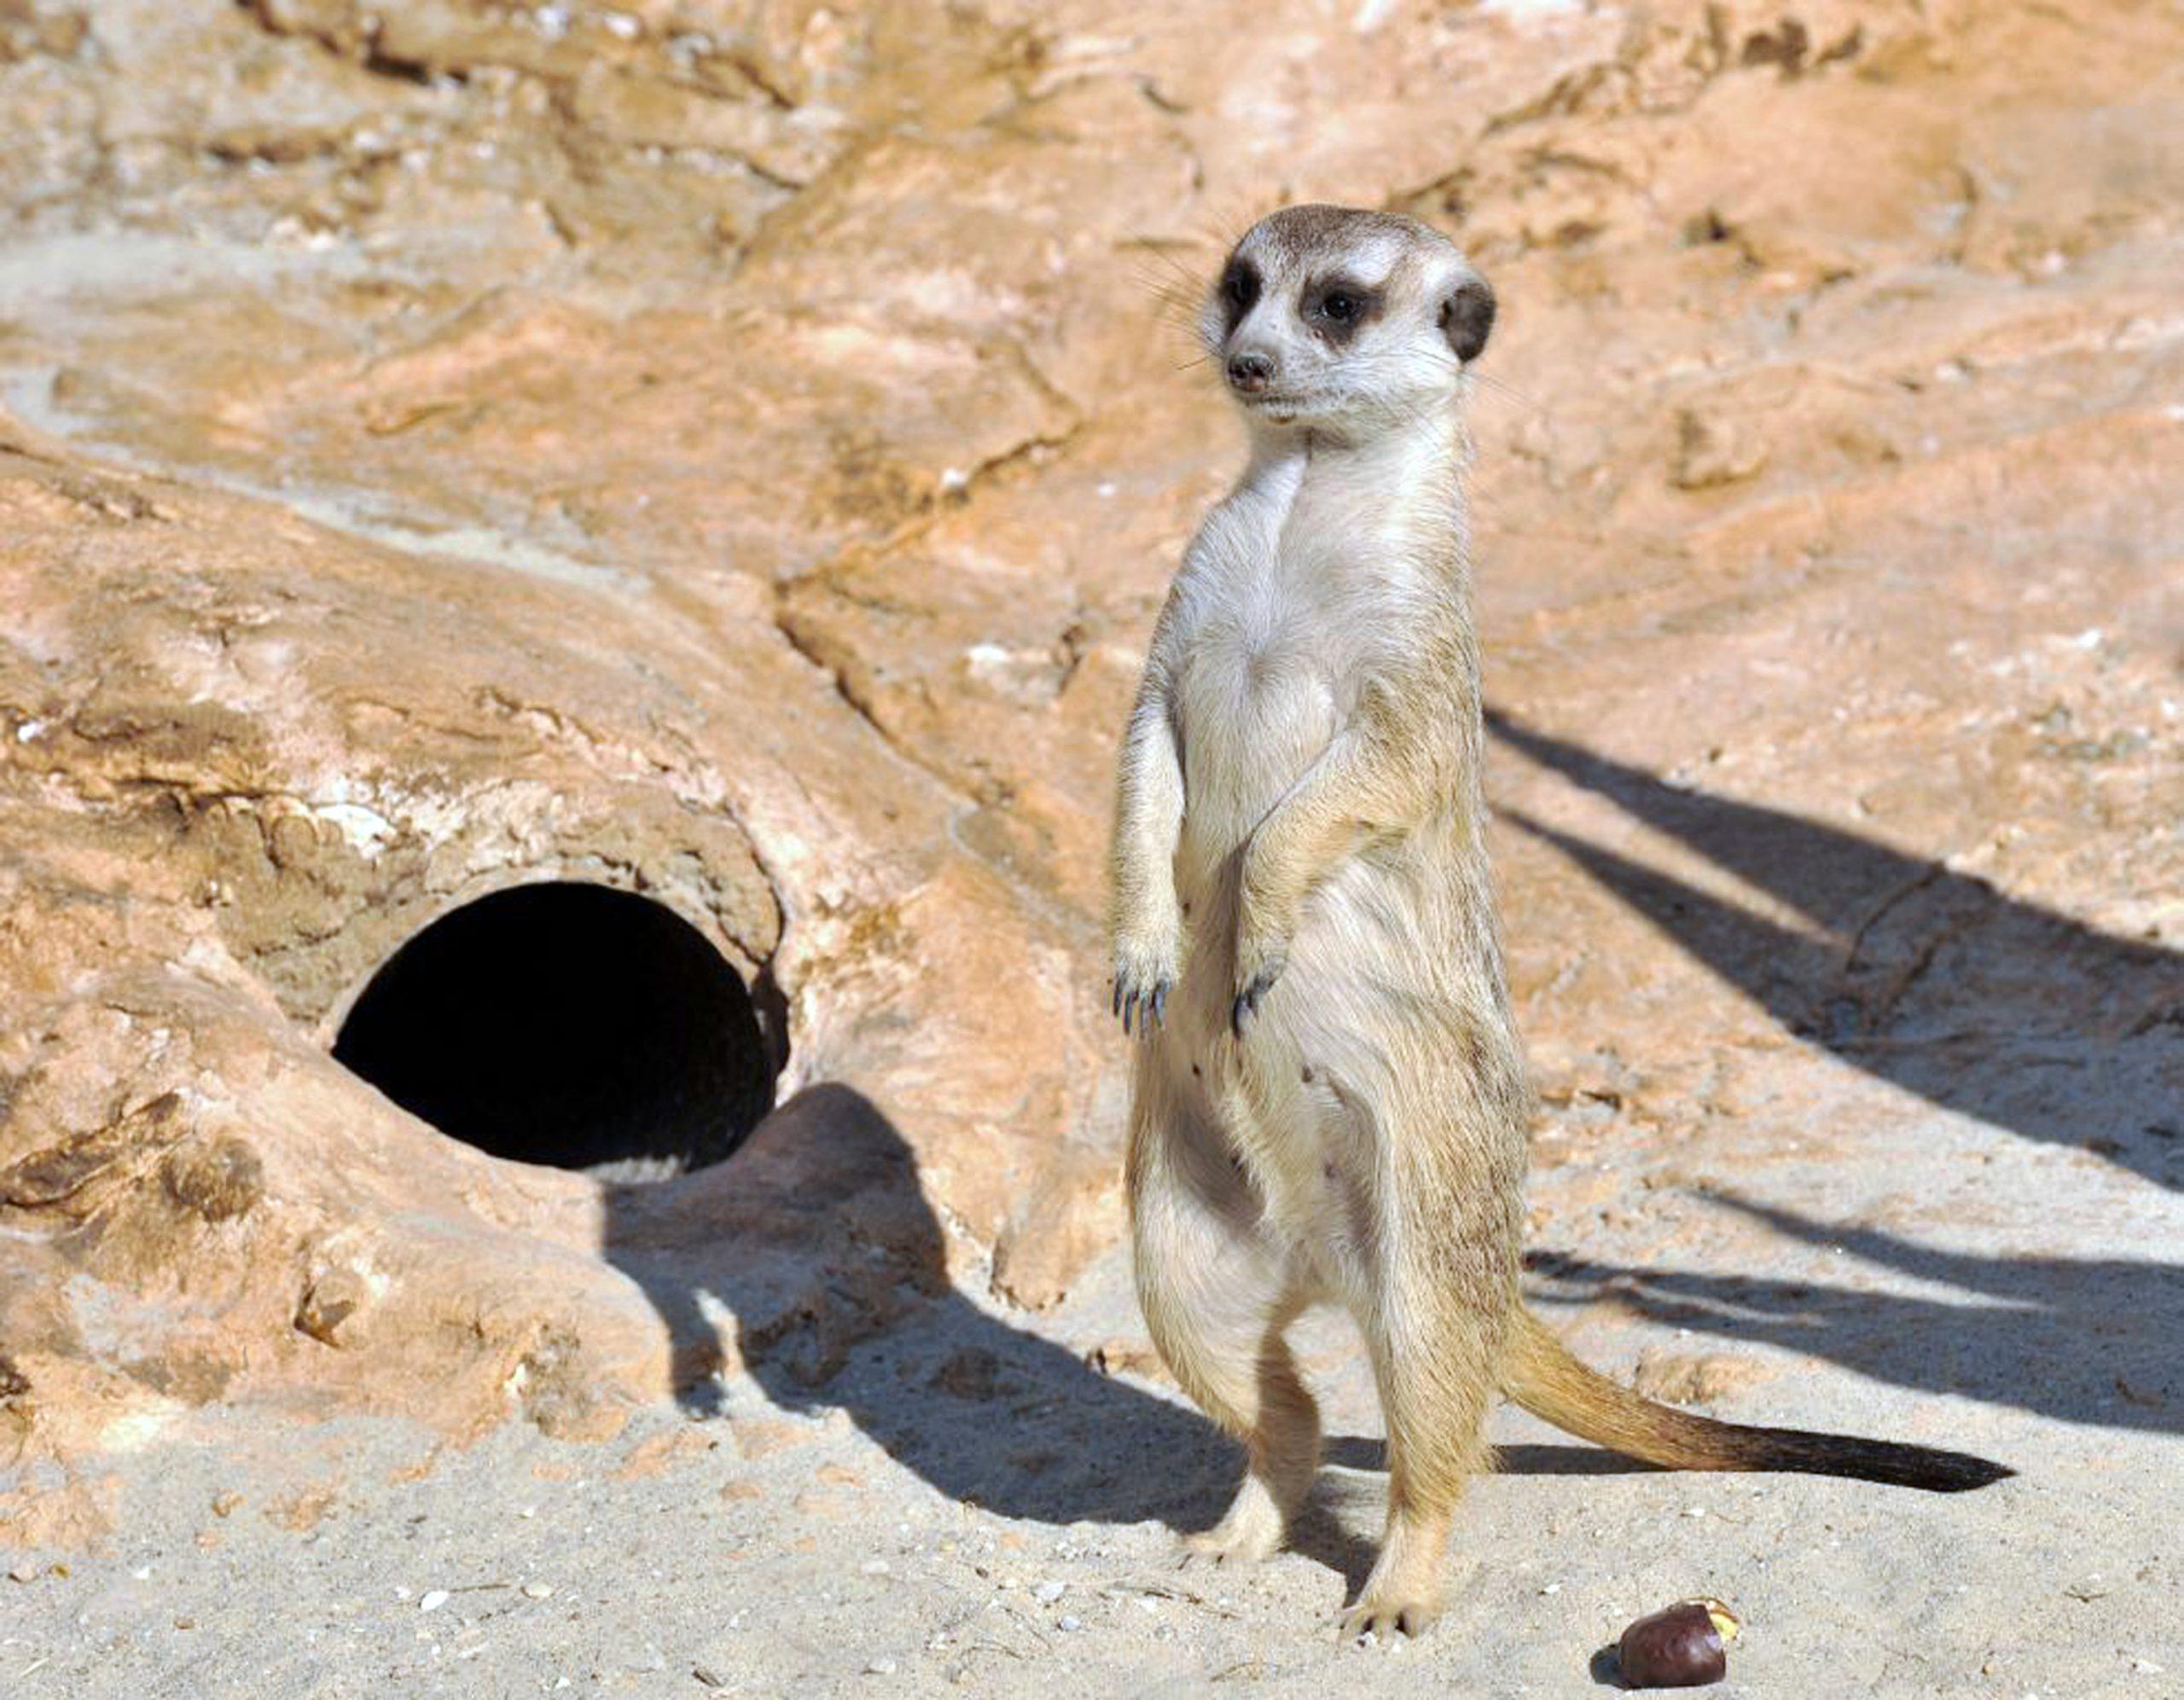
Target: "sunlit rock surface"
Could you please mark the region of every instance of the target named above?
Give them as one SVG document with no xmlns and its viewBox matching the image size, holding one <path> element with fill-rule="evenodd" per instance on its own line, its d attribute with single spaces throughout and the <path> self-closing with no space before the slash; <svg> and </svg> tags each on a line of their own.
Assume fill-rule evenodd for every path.
<svg viewBox="0 0 2184 1700">
<path fill-rule="evenodd" d="M 517 1413 L 578 1435 L 706 1370 L 779 1352 L 810 1375 L 947 1277 L 1046 1307 L 1117 1237 L 1123 1048 L 1105 1013 L 1101 869 L 1114 740 L 1165 576 L 1240 449 L 1187 323 L 1225 239 L 1281 200 L 1325 198 L 1412 212 L 1466 242 L 1504 304 L 1472 404 L 1497 845 L 1514 983 L 1543 1100 L 1535 1218 L 1547 1278 L 1612 1316 L 1648 1294 L 1613 1258 L 1749 1241 L 1732 1262 L 1821 1229 L 1762 1197 L 1856 1134 L 1916 1128 L 1919 1180 L 1856 1210 L 1884 1239 L 1931 1210 L 1978 1221 L 1977 1123 L 2172 1190 L 2184 1181 L 2181 643 L 2184 645 L 2184 18 L 2155 5 L 1966 3 L 1040 6 L 154 4 L 14 0 L 0 21 L 0 1435 L 32 1472 L 10 1533 L 83 1539 L 112 1509 L 73 1462 L 209 1400 L 405 1412 L 462 1435 Z M 785 1110 L 729 1165 L 642 1190 L 480 1156 L 398 1109 L 329 1054 L 349 1005 L 401 943 L 466 902 L 542 879 L 604 882 L 666 904 L 755 988 Z M 1645 1238 L 1629 1242 L 1632 1172 L 1662 1188 Z"/>
</svg>

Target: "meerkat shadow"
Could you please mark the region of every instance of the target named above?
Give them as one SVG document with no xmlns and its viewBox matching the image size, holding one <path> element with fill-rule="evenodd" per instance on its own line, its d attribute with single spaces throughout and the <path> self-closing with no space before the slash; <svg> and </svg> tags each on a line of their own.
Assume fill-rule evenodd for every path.
<svg viewBox="0 0 2184 1700">
<path fill-rule="evenodd" d="M 740 1367 L 778 1408 L 804 1414 L 840 1410 L 896 1460 L 945 1495 L 1004 1516 L 1054 1523 L 1162 1522 L 1180 1531 L 1205 1527 L 1217 1517 L 1240 1472 L 1240 1451 L 1190 1407 L 1102 1372 L 1066 1349 L 975 1303 L 948 1279 L 944 1227 L 923 1192 L 909 1146 L 877 1105 L 845 1085 L 810 1087 L 774 1110 L 729 1160 L 671 1181 L 608 1191 L 606 1255 L 641 1286 L 669 1333 L 680 1402 L 694 1416 L 712 1415 L 732 1397 L 727 1384 Z"/>
<path fill-rule="evenodd" d="M 808 1088 L 772 1111 L 729 1160 L 673 1181 L 608 1189 L 606 1254 L 642 1289 L 671 1339 L 679 1403 L 695 1419 L 731 1411 L 739 1367 L 778 1409 L 809 1415 L 839 1409 L 897 1462 L 944 1495 L 1004 1516 L 1055 1524 L 1157 1521 L 1185 1534 L 1216 1523 L 1242 1477 L 1243 1451 L 1189 1406 L 1096 1369 L 1070 1350 L 975 1303 L 947 1279 L 944 1228 L 924 1195 L 909 1146 L 878 1106 L 850 1087 Z M 1345 1517 L 1339 1477 L 1324 1470 L 1292 1532 L 1292 1549 L 1343 1576 L 1354 1595 L 1377 1554 L 1377 1518 Z M 1591 1447 L 1535 1444 L 1501 1448 L 1496 1467 L 1509 1473 L 1595 1475 L 1651 1468 Z M 1334 1436 L 1322 1461 L 1338 1471 L 1385 1472 L 1385 1443 L 1368 1436 Z"/>
</svg>

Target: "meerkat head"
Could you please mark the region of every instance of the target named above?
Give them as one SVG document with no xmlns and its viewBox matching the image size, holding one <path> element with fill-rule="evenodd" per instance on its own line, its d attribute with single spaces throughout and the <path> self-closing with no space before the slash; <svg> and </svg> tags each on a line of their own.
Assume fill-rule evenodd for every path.
<svg viewBox="0 0 2184 1700">
<path fill-rule="evenodd" d="M 1205 308 L 1200 328 L 1238 403 L 1256 424 L 1368 437 L 1433 413 L 1454 401 L 1463 370 L 1483 351 L 1496 316 L 1494 292 L 1452 242 L 1417 221 L 1385 213 L 1306 204 L 1286 208 L 1255 223 L 1231 252 Z"/>
</svg>

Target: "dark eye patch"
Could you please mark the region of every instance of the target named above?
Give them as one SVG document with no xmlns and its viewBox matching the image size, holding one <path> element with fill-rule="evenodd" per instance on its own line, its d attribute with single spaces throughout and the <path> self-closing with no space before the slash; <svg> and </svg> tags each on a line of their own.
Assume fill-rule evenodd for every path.
<svg viewBox="0 0 2184 1700">
<path fill-rule="evenodd" d="M 1359 328 L 1380 316 L 1385 302 L 1382 292 L 1340 276 L 1309 284 L 1299 299 L 1300 313 L 1307 326 L 1326 340 L 1339 346 L 1352 339 Z"/>
<path fill-rule="evenodd" d="M 1258 270 L 1249 261 L 1236 258 L 1229 262 L 1217 289 L 1224 313 L 1224 333 L 1232 333 L 1260 298 L 1263 285 Z"/>
</svg>

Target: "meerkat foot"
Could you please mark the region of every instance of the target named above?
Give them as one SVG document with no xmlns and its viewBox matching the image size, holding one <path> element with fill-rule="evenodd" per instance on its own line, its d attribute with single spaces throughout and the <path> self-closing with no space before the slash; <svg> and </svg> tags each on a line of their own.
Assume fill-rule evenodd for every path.
<svg viewBox="0 0 2184 1700">
<path fill-rule="evenodd" d="M 1449 1522 L 1445 1514 L 1423 1517 L 1400 1514 L 1391 1517 L 1381 1553 L 1358 1599 L 1342 1616 L 1341 1635 L 1345 1641 L 1373 1635 L 1385 1638 L 1398 1631 L 1408 1637 L 1420 1634 L 1440 1612 L 1443 1598 L 1444 1552 Z"/>
<path fill-rule="evenodd" d="M 1385 1639 L 1397 1633 L 1411 1638 L 1421 1634 L 1442 1610 L 1442 1580 L 1438 1561 L 1431 1556 L 1406 1562 L 1399 1552 L 1392 1567 L 1385 1552 L 1356 1604 L 1344 1611 L 1339 1635 L 1345 1642 L 1373 1636 Z"/>
<path fill-rule="evenodd" d="M 1430 1597 L 1409 1599 L 1383 1598 L 1368 1589 L 1367 1595 L 1343 1614 L 1339 1638 L 1345 1641 L 1361 1641 L 1369 1637 L 1385 1640 L 1398 1632 L 1408 1638 L 1420 1635 L 1439 1613 L 1439 1601 Z"/>
<path fill-rule="evenodd" d="M 1246 1482 L 1227 1514 L 1214 1529 L 1183 1537 L 1182 1544 L 1187 1560 L 1203 1558 L 1225 1566 L 1247 1567 L 1260 1563 L 1279 1549 L 1286 1535 L 1287 1517 L 1265 1483 L 1255 1476 Z"/>
</svg>

